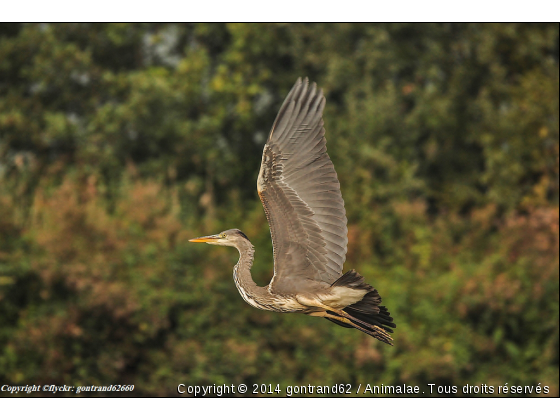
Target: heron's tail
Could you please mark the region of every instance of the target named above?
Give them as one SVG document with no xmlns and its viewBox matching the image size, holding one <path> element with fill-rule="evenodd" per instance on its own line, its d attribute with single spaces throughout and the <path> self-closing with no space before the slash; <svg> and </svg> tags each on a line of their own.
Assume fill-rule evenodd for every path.
<svg viewBox="0 0 560 420">
<path fill-rule="evenodd" d="M 354 270 L 350 270 L 333 283 L 331 287 L 337 286 L 363 290 L 367 291 L 362 300 L 346 307 L 343 310 L 335 312 L 328 311 L 326 312 L 334 317 L 325 317 L 330 321 L 347 328 L 355 328 L 387 344 L 392 345 L 392 339 L 389 333 L 394 333 L 392 328 L 396 328 L 396 324 L 392 322 L 394 320 L 385 306 L 379 306 L 382 300 L 377 290 L 365 282 L 362 276 Z"/>
</svg>

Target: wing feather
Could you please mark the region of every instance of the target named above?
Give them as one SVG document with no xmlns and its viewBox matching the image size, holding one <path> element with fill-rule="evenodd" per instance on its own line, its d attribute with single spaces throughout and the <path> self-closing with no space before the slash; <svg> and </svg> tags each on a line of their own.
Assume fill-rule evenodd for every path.
<svg viewBox="0 0 560 420">
<path fill-rule="evenodd" d="M 317 281 L 331 284 L 341 276 L 347 250 L 347 221 L 339 182 L 333 165 L 327 153 L 324 127 L 322 117 L 325 101 L 322 91 L 314 84 L 309 85 L 307 80 L 298 79 L 279 111 L 264 149 L 261 166 L 257 182 L 257 188 L 270 226 L 274 252 L 274 276 L 270 284 L 276 293 L 296 293 L 310 287 Z"/>
</svg>

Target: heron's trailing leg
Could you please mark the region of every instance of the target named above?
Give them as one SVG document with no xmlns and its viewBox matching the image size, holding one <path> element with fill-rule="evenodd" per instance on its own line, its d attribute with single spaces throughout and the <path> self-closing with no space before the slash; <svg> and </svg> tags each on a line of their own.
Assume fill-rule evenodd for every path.
<svg viewBox="0 0 560 420">
<path fill-rule="evenodd" d="M 365 322 L 353 317 L 342 310 L 329 310 L 321 314 L 323 317 L 332 321 L 342 326 L 346 326 L 357 329 L 392 346 L 392 337 L 384 330 L 374 325 L 370 325 Z"/>
<path fill-rule="evenodd" d="M 352 316 L 346 312 L 342 310 L 330 310 L 333 312 L 337 314 L 342 317 L 346 318 L 350 320 L 358 323 L 366 327 L 371 327 L 371 325 L 366 322 L 356 318 Z"/>
</svg>

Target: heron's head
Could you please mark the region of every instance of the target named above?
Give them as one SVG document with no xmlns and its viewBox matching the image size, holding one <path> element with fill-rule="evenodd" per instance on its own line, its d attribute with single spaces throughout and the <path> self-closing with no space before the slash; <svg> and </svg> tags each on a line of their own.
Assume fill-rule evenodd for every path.
<svg viewBox="0 0 560 420">
<path fill-rule="evenodd" d="M 241 242 L 245 242 L 249 240 L 246 235 L 238 229 L 229 229 L 218 234 L 200 237 L 188 240 L 191 242 L 202 242 L 213 245 L 230 246 L 236 247 Z"/>
</svg>

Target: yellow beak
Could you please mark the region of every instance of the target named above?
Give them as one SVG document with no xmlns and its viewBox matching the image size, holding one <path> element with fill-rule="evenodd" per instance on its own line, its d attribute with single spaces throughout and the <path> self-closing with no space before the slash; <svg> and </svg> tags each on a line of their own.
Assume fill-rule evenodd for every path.
<svg viewBox="0 0 560 420">
<path fill-rule="evenodd" d="M 205 236 L 192 239 L 189 240 L 189 242 L 195 242 L 202 243 L 215 242 L 221 238 L 217 235 L 208 235 L 210 236 Z"/>
</svg>

